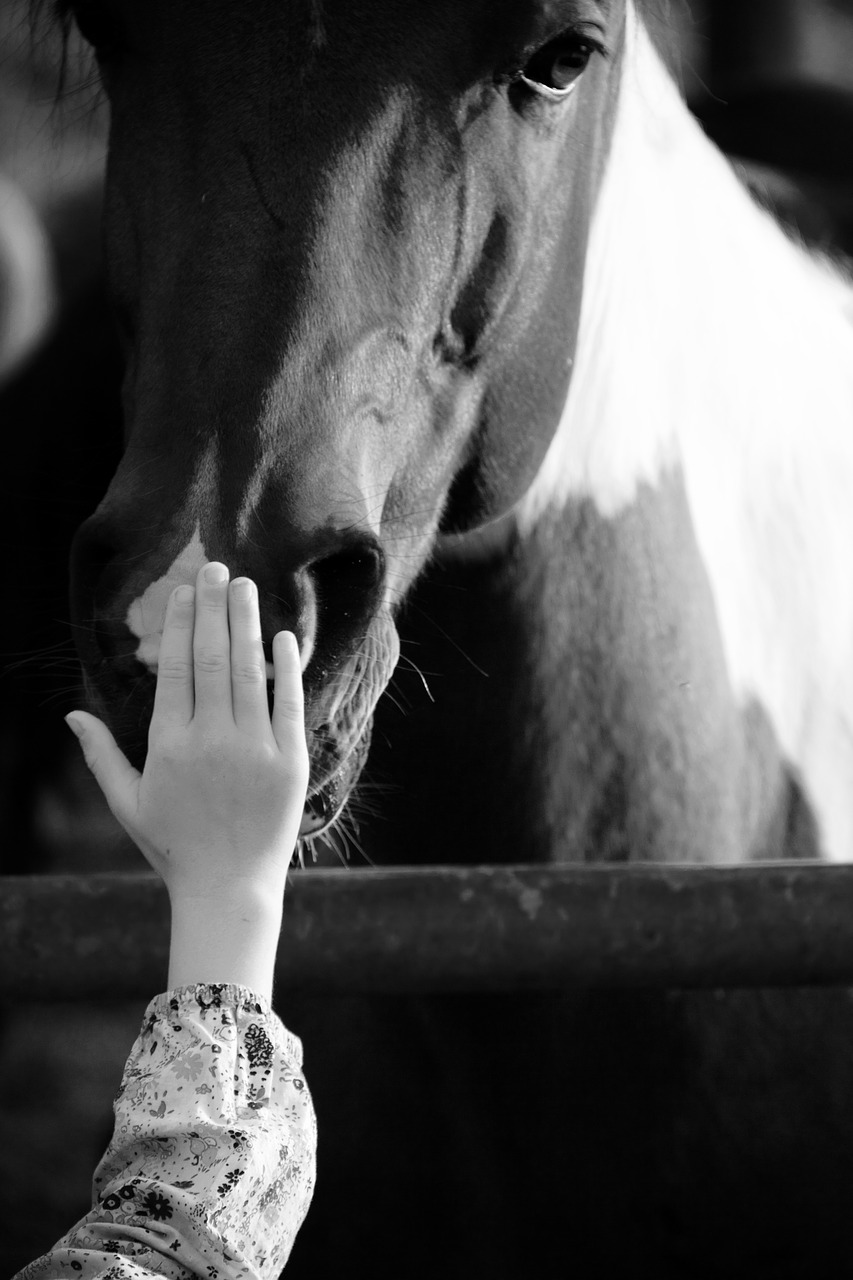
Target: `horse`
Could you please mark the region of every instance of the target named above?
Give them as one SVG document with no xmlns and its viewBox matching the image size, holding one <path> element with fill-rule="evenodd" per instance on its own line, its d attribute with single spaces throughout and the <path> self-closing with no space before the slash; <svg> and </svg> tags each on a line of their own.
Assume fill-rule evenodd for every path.
<svg viewBox="0 0 853 1280">
<path fill-rule="evenodd" d="M 757 206 L 690 116 L 651 38 L 649 0 L 309 1 L 140 5 L 131 0 L 62 0 L 95 50 L 112 113 L 104 229 L 114 305 L 126 352 L 124 456 L 101 504 L 76 535 L 72 552 L 72 612 L 89 698 L 137 765 L 144 757 L 165 598 L 211 557 L 258 582 L 265 642 L 288 625 L 302 648 L 312 778 L 301 833 L 320 861 L 347 840 L 371 863 L 735 861 L 853 854 L 853 601 L 847 548 L 853 544 L 853 290 L 840 267 L 804 251 Z M 848 994 L 828 993 L 592 993 L 285 1002 L 284 1013 L 306 1040 L 322 1132 L 317 1200 L 290 1263 L 292 1273 L 419 1276 L 611 1274 L 813 1276 L 849 1257 L 852 1234 L 839 1189 L 851 1185 Z"/>
</svg>

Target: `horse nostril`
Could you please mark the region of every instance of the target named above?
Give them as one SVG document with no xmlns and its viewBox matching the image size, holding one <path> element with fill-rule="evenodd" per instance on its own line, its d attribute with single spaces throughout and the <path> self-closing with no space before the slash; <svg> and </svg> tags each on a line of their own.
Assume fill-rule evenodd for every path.
<svg viewBox="0 0 853 1280">
<path fill-rule="evenodd" d="M 318 607 L 324 631 L 340 638 L 359 630 L 379 606 L 384 574 L 384 556 L 377 544 L 364 542 L 343 549 L 315 561 L 309 568 L 315 586 Z"/>
<path fill-rule="evenodd" d="M 383 556 L 379 547 L 366 546 L 355 549 L 345 549 L 314 562 L 310 568 L 318 585 L 328 590 L 354 592 L 366 594 L 374 590 L 381 577 Z"/>
</svg>

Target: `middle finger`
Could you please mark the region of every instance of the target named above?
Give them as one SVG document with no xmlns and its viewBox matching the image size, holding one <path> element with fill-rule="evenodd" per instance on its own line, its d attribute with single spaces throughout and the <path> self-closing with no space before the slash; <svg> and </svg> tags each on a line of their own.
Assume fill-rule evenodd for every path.
<svg viewBox="0 0 853 1280">
<path fill-rule="evenodd" d="M 234 720 L 239 727 L 250 732 L 261 733 L 270 731 L 270 718 L 267 691 L 267 671 L 261 632 L 257 591 L 254 583 L 249 578 L 237 578 L 231 584 L 229 595 L 229 615 L 231 650 L 231 671 Z"/>
<path fill-rule="evenodd" d="M 223 716 L 232 719 L 230 652 L 227 606 L 228 584 L 228 571 L 226 565 L 212 561 L 200 570 L 197 580 L 193 650 L 195 693 L 195 716 L 207 719 Z"/>
</svg>

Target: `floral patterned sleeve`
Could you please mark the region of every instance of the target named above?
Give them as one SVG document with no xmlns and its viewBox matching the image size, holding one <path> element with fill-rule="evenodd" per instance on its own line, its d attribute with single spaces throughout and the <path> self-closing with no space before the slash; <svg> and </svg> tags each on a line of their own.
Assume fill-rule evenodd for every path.
<svg viewBox="0 0 853 1280">
<path fill-rule="evenodd" d="M 94 1175 L 92 1210 L 45 1255 L 24 1268 L 15 1280 L 140 1280 L 152 1276 L 181 1280 L 264 1280 L 279 1276 L 310 1203 L 315 1173 L 316 1126 L 312 1102 L 301 1072 L 302 1045 L 271 1011 L 267 1002 L 241 986 L 199 985 L 171 991 L 152 1000 L 127 1063 L 115 1106 L 115 1133 Z"/>
</svg>

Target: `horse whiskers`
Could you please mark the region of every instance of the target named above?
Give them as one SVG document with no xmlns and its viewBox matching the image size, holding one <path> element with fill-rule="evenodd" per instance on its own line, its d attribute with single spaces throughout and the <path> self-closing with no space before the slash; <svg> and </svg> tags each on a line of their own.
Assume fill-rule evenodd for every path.
<svg viewBox="0 0 853 1280">
<path fill-rule="evenodd" d="M 99 625 L 104 620 L 96 618 L 88 618 L 77 622 L 70 620 L 63 620 L 63 625 L 74 631 L 84 632 L 88 635 L 97 635 Z"/>
<path fill-rule="evenodd" d="M 37 701 L 36 706 L 40 709 L 45 709 L 53 707 L 56 704 L 66 700 L 78 702 L 82 700 L 83 696 L 83 692 L 80 686 L 74 687 L 54 692 Z"/>
<path fill-rule="evenodd" d="M 126 625 L 126 615 L 101 614 L 96 618 L 83 619 L 80 623 L 68 623 L 69 626 L 75 626 L 79 629 L 89 629 L 96 632 L 98 628 L 107 625 Z"/>
<path fill-rule="evenodd" d="M 411 709 L 411 705 L 403 700 L 401 695 L 399 698 L 395 693 L 391 692 L 390 686 L 387 686 L 382 696 L 391 703 L 401 716 L 405 717 Z"/>
<path fill-rule="evenodd" d="M 339 848 L 337 838 L 337 827 L 329 827 L 320 838 L 331 850 L 343 867 L 347 868 L 347 861 Z M 315 841 L 311 841 L 311 849 L 314 855 L 314 861 L 316 861 L 316 853 L 314 850 Z"/>
<path fill-rule="evenodd" d="M 37 657 L 51 653 L 63 649 L 68 649 L 73 652 L 73 642 L 67 638 L 52 644 L 45 645 L 37 649 L 17 650 L 12 650 L 0 651 L 0 658 L 5 657 L 19 657 L 27 655 Z"/>
<path fill-rule="evenodd" d="M 58 655 L 54 657 L 47 657 L 37 652 L 21 658 L 17 661 L 3 665 L 3 674 L 8 675 L 15 673 L 29 675 L 33 666 L 40 672 L 48 669 L 55 670 L 79 670 L 79 663 L 74 655 Z M 4 655 L 0 655 L 1 660 Z"/>
<path fill-rule="evenodd" d="M 401 653 L 398 660 L 398 664 L 405 663 L 407 668 L 416 674 L 424 685 L 429 695 L 430 692 L 427 683 L 426 676 L 439 677 L 441 673 L 436 671 L 426 672 L 413 661 L 408 655 Z"/>
<path fill-rule="evenodd" d="M 355 819 L 356 814 L 367 819 L 374 818 L 383 819 L 383 810 L 379 802 L 380 795 L 378 784 L 376 788 L 376 801 L 371 801 L 360 794 L 362 785 L 360 782 L 358 790 L 348 803 L 348 808 L 351 812 L 351 816 Z M 388 794 L 390 788 L 380 794 Z"/>
<path fill-rule="evenodd" d="M 410 603 L 410 607 L 434 627 L 480 675 L 489 678 L 489 673 L 477 664 L 473 659 L 433 617 L 423 609 L 416 605 Z"/>
<path fill-rule="evenodd" d="M 351 828 L 348 834 L 350 842 L 351 842 L 364 863 L 375 870 L 376 865 L 367 853 L 362 844 L 360 838 L 360 831 L 357 836 Z M 348 815 L 354 827 L 358 830 L 356 820 L 352 814 Z"/>
<path fill-rule="evenodd" d="M 351 799 L 345 807 L 334 826 L 325 834 L 339 836 L 343 843 L 346 856 L 346 861 L 342 860 L 343 865 L 349 865 L 351 861 L 350 850 L 350 845 L 354 846 L 356 851 L 367 865 L 374 867 L 375 865 L 368 856 L 357 836 L 358 826 L 357 821 L 351 810 Z"/>
<path fill-rule="evenodd" d="M 22 683 L 31 688 L 43 687 L 52 688 L 57 680 L 70 681 L 74 682 L 73 686 L 63 684 L 62 688 L 81 688 L 81 675 L 79 667 L 65 667 L 57 665 L 52 666 L 40 664 L 38 668 L 28 669 L 22 673 L 18 671 L 18 677 Z M 9 679 L 11 674 L 8 670 L 0 673 L 0 678 Z"/>
<path fill-rule="evenodd" d="M 316 836 L 298 837 L 290 865 L 295 864 L 304 869 L 306 865 L 306 854 L 310 853 L 312 861 L 316 863 L 318 846 L 327 846 L 345 869 L 349 869 L 353 862 L 352 853 L 353 849 L 363 862 L 371 867 L 376 867 L 361 844 L 359 824 L 355 811 L 359 810 L 366 815 L 374 812 L 372 806 L 363 800 L 360 794 L 362 786 L 361 782 L 331 826 Z M 366 783 L 367 787 L 375 786 L 378 790 L 378 784 Z"/>
<path fill-rule="evenodd" d="M 78 699 L 83 696 L 83 686 L 78 672 L 73 676 L 69 673 L 61 673 L 66 677 L 57 684 L 58 674 L 47 674 L 41 679 L 33 672 L 22 686 L 26 691 L 27 699 L 38 700 L 38 705 L 44 705 L 48 702 L 71 697 Z"/>
<path fill-rule="evenodd" d="M 426 692 L 430 695 L 431 700 L 433 700 L 428 683 L 428 678 L 435 678 L 440 679 L 443 673 L 437 670 L 425 670 L 413 662 L 405 655 L 401 655 L 396 669 L 395 674 L 414 674 L 425 688 Z"/>
</svg>

